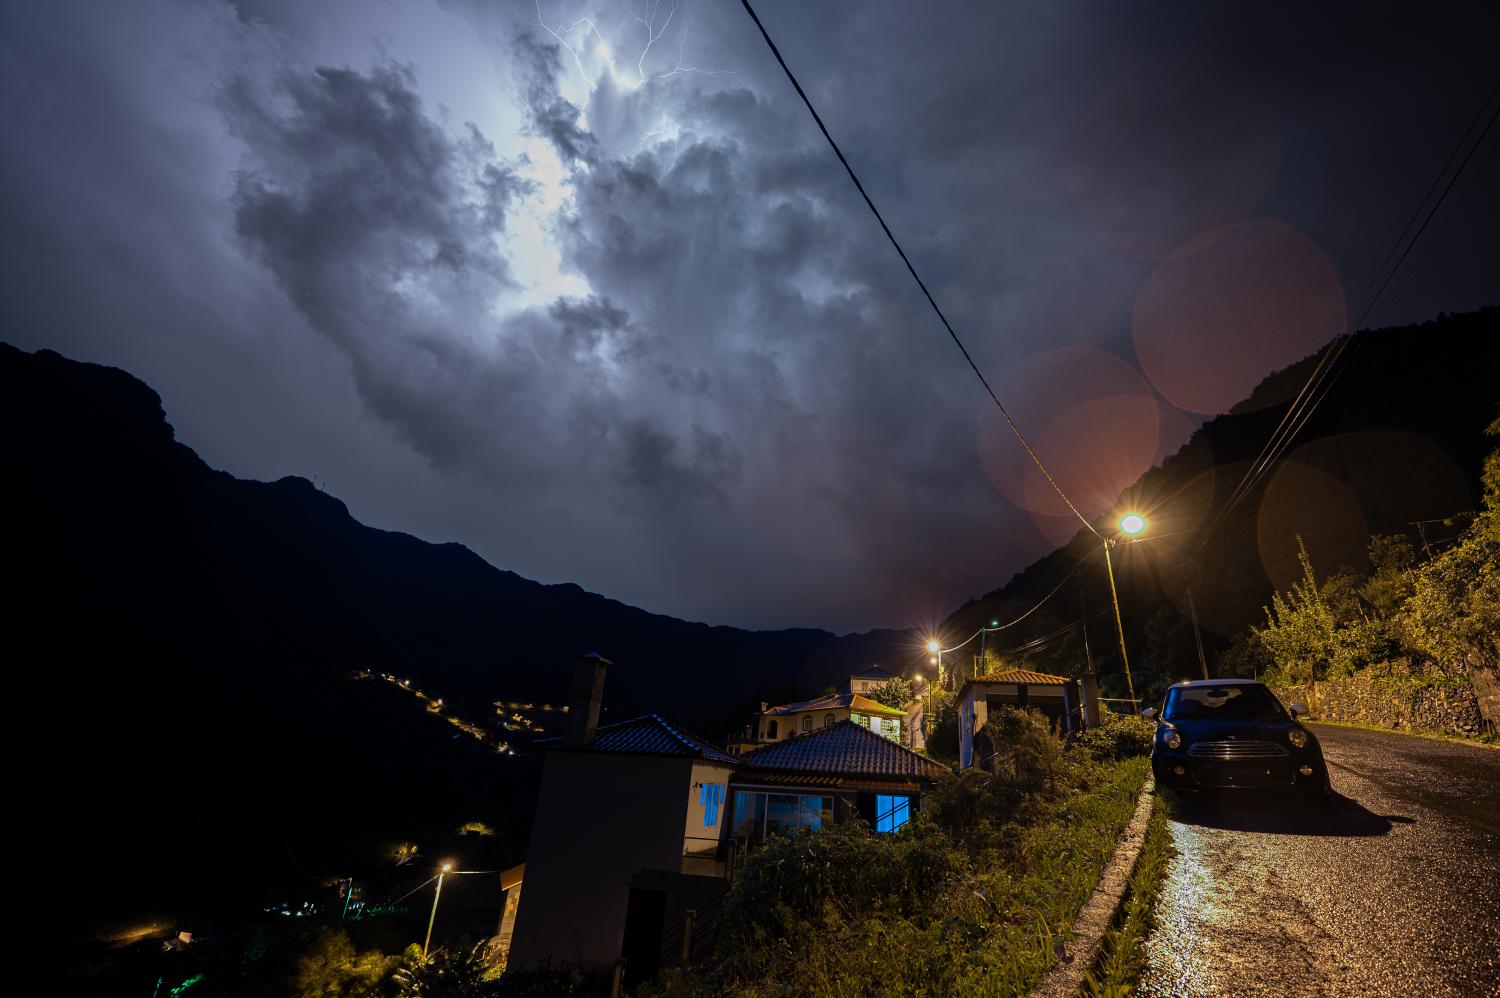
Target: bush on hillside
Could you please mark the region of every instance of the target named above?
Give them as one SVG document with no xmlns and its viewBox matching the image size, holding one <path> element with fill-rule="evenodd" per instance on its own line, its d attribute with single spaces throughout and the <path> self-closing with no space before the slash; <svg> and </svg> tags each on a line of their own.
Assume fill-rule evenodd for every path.
<svg viewBox="0 0 1500 998">
<path fill-rule="evenodd" d="M 1156 726 L 1154 722 L 1141 717 L 1126 715 L 1106 715 L 1101 725 L 1087 730 L 1076 737 L 1071 746 L 1072 750 L 1099 762 L 1116 761 L 1149 754 L 1151 750 Z"/>
</svg>

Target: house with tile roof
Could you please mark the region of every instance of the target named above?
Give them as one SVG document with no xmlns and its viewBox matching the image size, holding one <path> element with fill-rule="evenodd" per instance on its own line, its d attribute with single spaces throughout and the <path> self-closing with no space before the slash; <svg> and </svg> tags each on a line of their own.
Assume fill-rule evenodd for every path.
<svg viewBox="0 0 1500 998">
<path fill-rule="evenodd" d="M 1021 669 L 1011 669 L 977 676 L 965 683 L 957 695 L 956 705 L 959 723 L 960 767 L 966 769 L 976 765 L 987 767 L 997 749 L 983 732 L 991 712 L 1007 706 L 1022 709 L 1036 709 L 1062 730 L 1070 732 L 1083 728 L 1082 694 L 1078 680 Z"/>
<path fill-rule="evenodd" d="M 804 734 L 848 720 L 895 741 L 901 742 L 906 711 L 892 708 L 860 694 L 829 694 L 812 700 L 790 703 L 763 710 L 759 719 L 758 743 L 767 744 Z"/>
<path fill-rule="evenodd" d="M 948 772 L 944 766 L 848 718 L 825 727 L 771 743 L 744 754 L 730 784 L 731 802 L 726 828 L 738 856 L 772 834 L 791 834 L 803 828 L 814 832 L 858 814 L 879 833 L 898 831 L 922 808 L 927 791 Z"/>
<path fill-rule="evenodd" d="M 851 676 L 846 685 L 845 692 L 852 694 L 868 695 L 892 679 L 897 678 L 896 674 L 886 670 L 876 665 L 862 672 Z"/>
<path fill-rule="evenodd" d="M 725 893 L 728 869 L 723 822 L 729 780 L 739 761 L 655 713 L 600 727 L 597 723 L 607 660 L 589 655 L 577 663 L 566 736 L 542 744 L 547 749 L 525 866 L 525 886 L 515 915 L 509 965 L 532 968 L 548 961 L 608 965 L 623 954 L 631 960 L 632 982 L 654 977 L 663 929 Z"/>
</svg>

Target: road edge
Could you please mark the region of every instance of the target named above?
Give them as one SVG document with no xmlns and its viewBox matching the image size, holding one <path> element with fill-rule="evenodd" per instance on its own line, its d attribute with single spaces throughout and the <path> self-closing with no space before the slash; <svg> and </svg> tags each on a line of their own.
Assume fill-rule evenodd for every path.
<svg viewBox="0 0 1500 998">
<path fill-rule="evenodd" d="M 1143 848 L 1147 828 L 1155 803 L 1155 781 L 1149 776 L 1138 797 L 1135 811 L 1125 830 L 1124 837 L 1102 873 L 1098 884 L 1068 931 L 1072 938 L 1071 943 L 1063 946 L 1059 957 L 1028 994 L 1029 998 L 1072 998 L 1082 989 L 1086 975 L 1098 957 L 1103 939 L 1111 926 L 1128 890 L 1130 879 Z"/>
</svg>

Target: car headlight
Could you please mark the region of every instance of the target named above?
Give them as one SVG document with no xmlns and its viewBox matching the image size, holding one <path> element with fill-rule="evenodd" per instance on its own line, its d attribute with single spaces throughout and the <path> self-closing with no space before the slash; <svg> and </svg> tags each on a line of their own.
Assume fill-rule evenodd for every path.
<svg viewBox="0 0 1500 998">
<path fill-rule="evenodd" d="M 1181 747 L 1182 739 L 1176 730 L 1168 730 L 1163 739 L 1164 743 L 1169 749 L 1175 750 Z"/>
<path fill-rule="evenodd" d="M 1308 736 L 1306 732 L 1299 728 L 1294 728 L 1289 731 L 1288 736 L 1289 740 L 1293 746 L 1300 749 L 1305 747 L 1308 742 Z"/>
</svg>

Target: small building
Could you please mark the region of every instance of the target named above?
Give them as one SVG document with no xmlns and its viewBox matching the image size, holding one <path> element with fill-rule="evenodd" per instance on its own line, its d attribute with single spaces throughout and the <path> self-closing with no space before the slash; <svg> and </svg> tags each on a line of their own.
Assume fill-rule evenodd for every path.
<svg viewBox="0 0 1500 998">
<path fill-rule="evenodd" d="M 960 743 L 960 767 L 967 769 L 992 757 L 997 747 L 989 744 L 983 730 L 989 719 L 990 712 L 1004 706 L 1038 710 L 1062 730 L 1069 732 L 1083 729 L 1082 697 L 1078 681 L 1070 678 L 1020 669 L 980 675 L 964 683 L 957 696 Z"/>
<path fill-rule="evenodd" d="M 721 842 L 726 789 L 737 760 L 654 714 L 596 728 L 607 661 L 595 655 L 578 662 L 565 737 L 548 745 L 525 867 L 525 884 L 511 932 L 510 966 L 524 967 L 571 962 L 601 967 L 627 955 L 634 981 L 654 976 L 663 928 L 724 893 L 728 868 Z"/>
<path fill-rule="evenodd" d="M 811 700 L 782 705 L 763 711 L 759 720 L 758 743 L 766 744 L 809 733 L 848 720 L 892 740 L 901 741 L 905 711 L 887 706 L 862 695 L 845 693 L 828 695 Z"/>
<path fill-rule="evenodd" d="M 845 690 L 849 694 L 869 695 L 882 686 L 898 676 L 878 666 L 873 667 L 850 677 Z"/>
<path fill-rule="evenodd" d="M 736 857 L 774 833 L 789 834 L 801 829 L 816 831 L 859 814 L 878 832 L 893 832 L 904 826 L 923 806 L 927 791 L 948 772 L 946 767 L 849 719 L 746 752 L 730 784 L 731 799 L 726 832 L 734 841 Z"/>
</svg>

